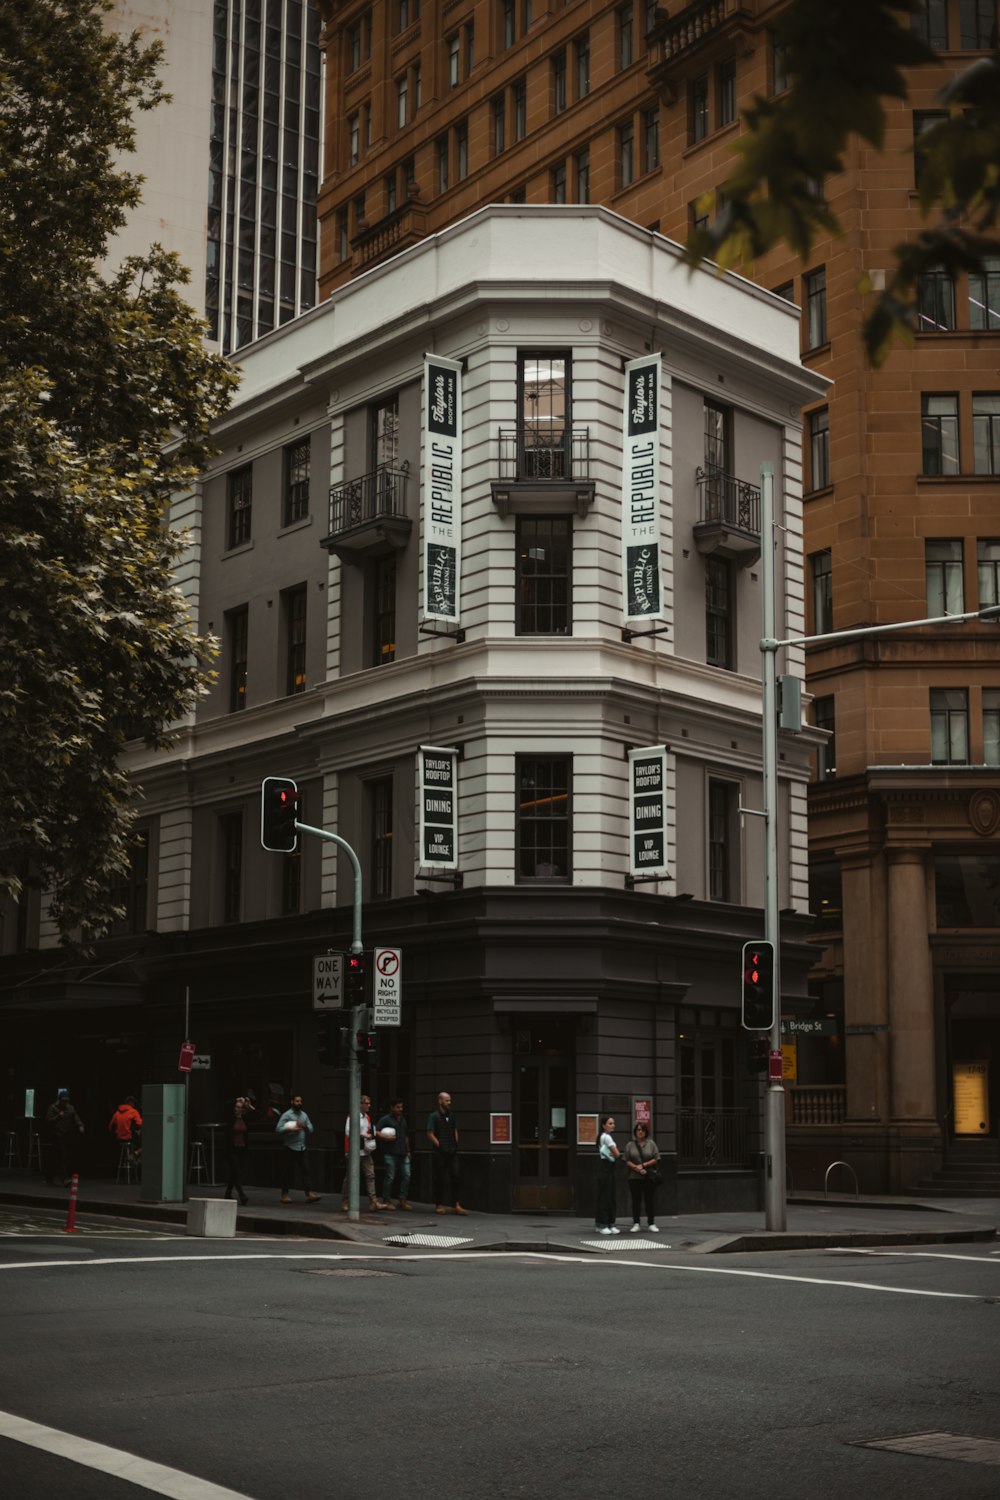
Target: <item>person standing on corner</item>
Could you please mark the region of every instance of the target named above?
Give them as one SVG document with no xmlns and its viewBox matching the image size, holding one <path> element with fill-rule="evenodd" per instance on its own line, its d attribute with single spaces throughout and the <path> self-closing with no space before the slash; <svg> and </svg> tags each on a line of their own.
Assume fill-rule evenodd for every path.
<svg viewBox="0 0 1000 1500">
<path fill-rule="evenodd" d="M 459 1133 L 452 1106 L 450 1093 L 443 1092 L 438 1095 L 437 1109 L 430 1114 L 427 1125 L 427 1137 L 431 1144 L 436 1213 L 445 1214 L 448 1210 L 445 1199 L 452 1198 L 452 1213 L 465 1216 L 468 1211 L 458 1202 L 459 1182 L 458 1153 Z"/>
<path fill-rule="evenodd" d="M 84 1132 L 84 1125 L 70 1099 L 68 1089 L 62 1088 L 57 1091 L 57 1099 L 46 1111 L 44 1126 L 46 1144 L 44 1180 L 51 1183 L 54 1175 L 66 1186 L 70 1185 L 76 1150 L 76 1137 Z"/>
<path fill-rule="evenodd" d="M 597 1193 L 596 1228 L 603 1236 L 621 1233 L 615 1224 L 615 1178 L 614 1167 L 620 1153 L 613 1136 L 615 1121 L 612 1115 L 601 1117 L 601 1132 L 599 1140 L 599 1151 Z"/>
<path fill-rule="evenodd" d="M 655 1141 L 650 1138 L 648 1127 L 643 1123 L 636 1123 L 633 1134 L 635 1138 L 626 1145 L 624 1156 L 632 1205 L 633 1221 L 631 1232 L 636 1234 L 640 1229 L 641 1210 L 644 1205 L 649 1232 L 659 1233 L 655 1220 L 655 1191 L 659 1181 L 659 1168 L 660 1154 Z"/>
<path fill-rule="evenodd" d="M 313 1124 L 304 1110 L 301 1095 L 297 1093 L 292 1096 L 290 1107 L 279 1117 L 276 1127 L 276 1133 L 283 1142 L 281 1169 L 281 1204 L 290 1203 L 290 1188 L 298 1176 L 307 1202 L 319 1202 L 320 1195 L 311 1191 L 309 1181 L 306 1136 L 314 1130 Z"/>
<path fill-rule="evenodd" d="M 248 1125 L 246 1117 L 250 1111 L 250 1107 L 245 1097 L 238 1097 L 234 1105 L 234 1115 L 230 1125 L 230 1134 L 228 1144 L 228 1178 L 224 1198 L 231 1199 L 234 1187 L 241 1206 L 246 1206 L 248 1198 L 245 1192 L 243 1180 L 244 1168 L 247 1157 L 248 1135 Z"/>
<path fill-rule="evenodd" d="M 408 1200 L 411 1166 L 408 1126 L 404 1113 L 404 1102 L 399 1099 L 392 1101 L 388 1113 L 377 1121 L 376 1134 L 383 1144 L 385 1153 L 383 1189 L 383 1204 L 388 1209 L 395 1208 L 392 1201 L 398 1173 L 398 1208 L 411 1211 L 412 1205 Z"/>
<path fill-rule="evenodd" d="M 371 1102 L 369 1096 L 363 1094 L 360 1100 L 359 1135 L 360 1147 L 360 1165 L 364 1175 L 370 1210 L 374 1211 L 387 1207 L 379 1199 L 376 1191 L 374 1154 L 377 1143 L 370 1115 Z M 347 1162 L 342 1195 L 342 1211 L 349 1212 L 349 1200 L 350 1160 L 349 1156 L 351 1123 L 349 1115 L 345 1120 L 344 1143 L 345 1158 Z"/>
</svg>

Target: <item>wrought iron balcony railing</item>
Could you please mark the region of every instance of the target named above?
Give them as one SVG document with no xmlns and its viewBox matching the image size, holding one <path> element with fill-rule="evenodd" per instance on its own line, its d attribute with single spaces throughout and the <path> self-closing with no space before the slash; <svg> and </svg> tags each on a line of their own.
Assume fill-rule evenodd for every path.
<svg viewBox="0 0 1000 1500">
<path fill-rule="evenodd" d="M 589 479 L 589 427 L 555 428 L 553 424 L 527 423 L 513 428 L 501 428 L 499 435 L 499 479 L 503 482 L 564 482 Z"/>
<path fill-rule="evenodd" d="M 750 1166 L 748 1142 L 748 1116 L 746 1110 L 737 1109 L 704 1110 L 692 1109 L 680 1109 L 676 1113 L 678 1163 L 682 1167 L 729 1168 Z"/>
<path fill-rule="evenodd" d="M 738 531 L 759 539 L 760 533 L 760 488 L 754 484 L 714 469 L 705 470 L 699 467 L 695 470 L 698 495 L 698 524 L 719 526 L 733 531 Z"/>
<path fill-rule="evenodd" d="M 366 474 L 331 487 L 329 494 L 329 531 L 332 538 L 359 527 L 388 518 L 405 518 L 405 485 L 408 470 L 382 465 Z"/>
</svg>

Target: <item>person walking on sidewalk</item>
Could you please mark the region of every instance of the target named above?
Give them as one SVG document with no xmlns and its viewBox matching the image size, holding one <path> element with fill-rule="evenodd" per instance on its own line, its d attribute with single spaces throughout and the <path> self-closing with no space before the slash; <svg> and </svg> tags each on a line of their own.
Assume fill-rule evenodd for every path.
<svg viewBox="0 0 1000 1500">
<path fill-rule="evenodd" d="M 634 1139 L 626 1145 L 624 1155 L 633 1216 L 632 1233 L 640 1232 L 641 1211 L 644 1205 L 649 1232 L 659 1233 L 655 1220 L 655 1194 L 660 1178 L 659 1168 L 660 1154 L 655 1141 L 650 1138 L 648 1127 L 643 1123 L 636 1123 L 634 1130 Z"/>
<path fill-rule="evenodd" d="M 370 1210 L 374 1211 L 387 1207 L 377 1196 L 375 1182 L 375 1163 L 374 1158 L 377 1142 L 370 1115 L 371 1100 L 368 1096 L 362 1095 L 360 1102 L 359 1131 L 361 1168 L 364 1174 Z M 347 1163 L 342 1194 L 342 1211 L 347 1212 L 349 1208 L 350 1159 L 349 1155 L 351 1123 L 349 1115 L 345 1120 L 344 1149 Z"/>
<path fill-rule="evenodd" d="M 248 1126 L 246 1117 L 251 1107 L 243 1096 L 235 1101 L 228 1143 L 228 1178 L 224 1198 L 231 1199 L 234 1187 L 241 1206 L 246 1206 L 248 1201 L 243 1182 L 244 1167 L 247 1158 Z"/>
<path fill-rule="evenodd" d="M 612 1115 L 601 1117 L 601 1132 L 599 1142 L 596 1221 L 596 1228 L 600 1234 L 609 1235 L 621 1233 L 615 1224 L 615 1163 L 621 1154 L 614 1140 L 615 1119 Z"/>
<path fill-rule="evenodd" d="M 276 1133 L 283 1143 L 281 1167 L 281 1204 L 290 1203 L 290 1190 L 297 1176 L 308 1203 L 319 1201 L 320 1195 L 311 1191 L 308 1172 L 307 1134 L 313 1133 L 314 1126 L 304 1110 L 301 1094 L 295 1093 L 292 1098 L 290 1107 L 279 1117 L 276 1127 Z"/>
<path fill-rule="evenodd" d="M 456 1120 L 452 1110 L 452 1101 L 449 1093 L 443 1092 L 438 1095 L 437 1109 L 430 1114 L 427 1125 L 427 1137 L 432 1147 L 432 1160 L 436 1213 L 445 1214 L 448 1210 L 446 1199 L 452 1198 L 452 1213 L 464 1216 L 468 1211 L 459 1203 L 459 1171 L 458 1156 L 459 1134 Z"/>
<path fill-rule="evenodd" d="M 47 1109 L 44 1124 L 45 1153 L 43 1157 L 44 1167 L 43 1174 L 45 1182 L 62 1181 L 63 1185 L 70 1185 L 73 1166 L 75 1160 L 77 1136 L 84 1133 L 84 1125 L 69 1097 L 68 1089 L 62 1088 L 58 1090 L 56 1101 Z"/>
<path fill-rule="evenodd" d="M 408 1123 L 403 1112 L 405 1103 L 400 1099 L 392 1102 L 389 1111 L 377 1122 L 376 1133 L 384 1147 L 383 1205 L 388 1209 L 394 1209 L 393 1197 L 398 1173 L 398 1208 L 405 1210 L 413 1209 L 408 1197 L 411 1169 Z"/>
</svg>

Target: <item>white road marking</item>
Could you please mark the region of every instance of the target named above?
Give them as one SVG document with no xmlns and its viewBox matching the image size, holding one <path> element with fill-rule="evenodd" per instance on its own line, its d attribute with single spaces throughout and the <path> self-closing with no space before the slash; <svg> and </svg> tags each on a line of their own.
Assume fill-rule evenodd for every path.
<svg viewBox="0 0 1000 1500">
<path fill-rule="evenodd" d="M 12 1413 L 0 1411 L 0 1436 L 35 1448 L 80 1465 L 108 1474 L 172 1500 L 252 1500 L 248 1496 L 181 1471 L 87 1439 L 24 1419 Z M 63 1487 L 69 1493 L 72 1484 L 68 1481 Z"/>
<path fill-rule="evenodd" d="M 919 1258 L 940 1259 L 987 1264 L 992 1263 L 989 1257 L 1000 1253 L 992 1250 L 988 1255 L 975 1256 L 948 1252 L 935 1252 L 915 1249 L 911 1251 L 903 1247 L 888 1248 L 884 1249 L 853 1247 L 830 1247 L 830 1253 L 851 1254 L 875 1257 L 882 1256 L 904 1255 L 912 1259 Z"/>
<path fill-rule="evenodd" d="M 23 1262 L 0 1264 L 0 1271 L 102 1266 L 143 1266 L 168 1263 L 284 1260 L 335 1261 L 339 1262 L 384 1260 L 432 1263 L 453 1260 L 484 1262 L 490 1260 L 510 1261 L 516 1258 L 592 1266 L 628 1266 L 654 1270 L 728 1276 L 905 1295 L 961 1300 L 982 1300 L 981 1295 L 890 1286 L 872 1283 L 777 1273 L 725 1266 L 655 1262 L 541 1252 L 485 1252 L 440 1252 L 428 1255 L 344 1254 L 318 1252 L 207 1254 L 175 1255 L 171 1256 L 97 1257 L 74 1261 Z"/>
</svg>

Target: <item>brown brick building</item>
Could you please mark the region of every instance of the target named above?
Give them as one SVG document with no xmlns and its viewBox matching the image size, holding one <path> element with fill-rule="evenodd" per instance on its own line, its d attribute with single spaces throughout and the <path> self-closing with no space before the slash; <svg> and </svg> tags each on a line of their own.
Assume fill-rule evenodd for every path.
<svg viewBox="0 0 1000 1500">
<path fill-rule="evenodd" d="M 995 1159 L 1000 1096 L 1000 666 L 995 625 L 973 623 L 812 647 L 809 656 L 810 717 L 831 734 L 809 799 L 813 905 L 817 918 L 814 1017 L 836 1034 L 799 1040 L 796 1081 L 789 1089 L 789 1155 L 796 1186 L 813 1185 L 833 1160 L 846 1157 L 868 1189 L 910 1188 L 976 1137 L 993 1137 L 974 1148 Z M 724 179 L 743 110 L 753 96 L 783 89 L 783 62 L 769 26 L 780 7 L 754 0 L 701 0 L 664 11 L 634 3 L 426 0 L 322 0 L 327 64 L 327 162 L 321 194 L 321 294 L 487 202 L 594 202 L 674 239 L 684 239 L 706 193 Z M 779 253 L 745 271 L 801 305 L 803 363 L 832 380 L 827 400 L 804 414 L 808 630 L 817 634 L 976 609 L 1000 599 L 1000 259 L 972 278 L 930 277 L 921 289 L 921 330 L 913 349 L 897 348 L 880 371 L 867 364 L 862 349 L 862 275 L 877 285 L 896 244 L 919 229 L 913 141 L 937 110 L 940 86 L 995 39 L 995 5 L 939 0 L 920 21 L 944 60 L 911 75 L 909 100 L 892 108 L 884 152 L 852 144 L 842 172 L 821 186 L 845 233 L 816 247 L 807 266 Z"/>
</svg>

